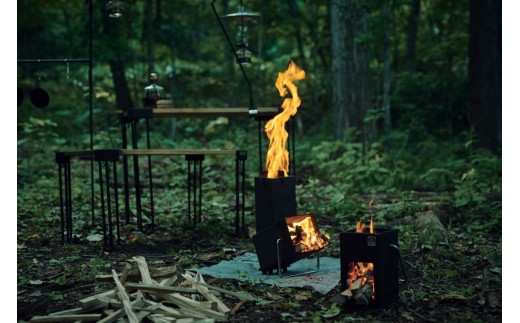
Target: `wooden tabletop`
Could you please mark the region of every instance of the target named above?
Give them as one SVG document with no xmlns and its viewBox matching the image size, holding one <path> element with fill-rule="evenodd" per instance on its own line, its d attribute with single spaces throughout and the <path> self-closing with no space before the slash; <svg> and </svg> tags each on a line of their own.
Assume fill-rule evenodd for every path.
<svg viewBox="0 0 520 323">
<path fill-rule="evenodd" d="M 273 117 L 279 113 L 281 109 L 277 107 L 261 107 L 257 108 L 258 112 L 257 114 L 249 114 L 249 108 L 245 107 L 236 107 L 214 108 L 165 108 L 160 107 L 152 109 L 154 118 L 170 118 L 175 117 L 179 118 L 184 117 L 217 117 L 221 116 L 226 117 L 253 117 L 257 116 L 262 117 Z"/>
<path fill-rule="evenodd" d="M 238 150 L 196 150 L 174 149 L 122 149 L 121 152 L 122 155 L 236 155 Z"/>
</svg>

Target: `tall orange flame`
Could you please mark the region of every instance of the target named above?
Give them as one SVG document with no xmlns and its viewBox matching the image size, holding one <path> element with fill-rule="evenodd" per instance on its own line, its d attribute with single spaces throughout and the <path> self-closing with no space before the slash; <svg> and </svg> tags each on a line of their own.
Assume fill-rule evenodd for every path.
<svg viewBox="0 0 520 323">
<path fill-rule="evenodd" d="M 301 69 L 291 60 L 288 68 L 285 72 L 279 73 L 276 85 L 281 97 L 286 96 L 290 92 L 293 98 L 286 98 L 281 106 L 283 111 L 277 115 L 266 124 L 265 131 L 270 142 L 266 160 L 266 169 L 268 178 L 277 178 L 279 171 L 283 171 L 283 176 L 287 177 L 289 166 L 289 153 L 285 148 L 286 142 L 288 137 L 288 133 L 285 129 L 285 124 L 291 116 L 295 115 L 301 103 L 296 86 L 294 85 L 293 81 L 300 80 L 305 78 L 305 71 Z"/>
</svg>

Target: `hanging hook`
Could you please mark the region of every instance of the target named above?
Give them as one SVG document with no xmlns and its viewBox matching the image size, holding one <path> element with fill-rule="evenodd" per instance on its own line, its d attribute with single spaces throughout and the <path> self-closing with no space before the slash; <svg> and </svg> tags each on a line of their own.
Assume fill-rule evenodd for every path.
<svg viewBox="0 0 520 323">
<path fill-rule="evenodd" d="M 69 80 L 69 61 L 68 63 L 67 59 L 65 59 L 66 66 L 66 70 L 67 80 Z"/>
</svg>

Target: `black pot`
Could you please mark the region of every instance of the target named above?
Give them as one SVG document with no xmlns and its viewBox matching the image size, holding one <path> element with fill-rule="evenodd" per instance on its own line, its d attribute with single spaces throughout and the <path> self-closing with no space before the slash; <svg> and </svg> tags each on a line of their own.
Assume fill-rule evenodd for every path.
<svg viewBox="0 0 520 323">
<path fill-rule="evenodd" d="M 30 99 L 33 105 L 39 108 L 45 108 L 49 103 L 49 96 L 47 92 L 44 89 L 40 88 L 36 88 L 31 91 L 30 95 Z"/>
</svg>

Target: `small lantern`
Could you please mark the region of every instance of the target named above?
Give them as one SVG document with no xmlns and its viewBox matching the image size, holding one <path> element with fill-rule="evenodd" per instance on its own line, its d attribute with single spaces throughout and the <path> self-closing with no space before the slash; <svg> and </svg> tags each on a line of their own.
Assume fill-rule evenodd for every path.
<svg viewBox="0 0 520 323">
<path fill-rule="evenodd" d="M 146 107 L 150 107 L 152 108 L 156 106 L 157 101 L 165 98 L 164 94 L 164 90 L 163 87 L 159 86 L 157 82 L 158 77 L 156 73 L 151 73 L 149 79 L 149 81 L 150 85 L 146 86 L 144 91 L 143 104 Z"/>
<path fill-rule="evenodd" d="M 255 13 L 245 12 L 242 6 L 240 6 L 240 12 L 225 15 L 221 17 L 226 20 L 233 21 L 237 24 L 238 32 L 236 37 L 238 50 L 236 50 L 237 59 L 237 63 L 245 65 L 251 63 L 251 53 L 248 49 L 247 22 L 256 20 L 262 15 Z"/>
<path fill-rule="evenodd" d="M 106 6 L 106 10 L 110 18 L 118 18 L 124 15 L 124 4 L 122 1 L 116 0 L 112 0 L 107 2 Z"/>
</svg>

